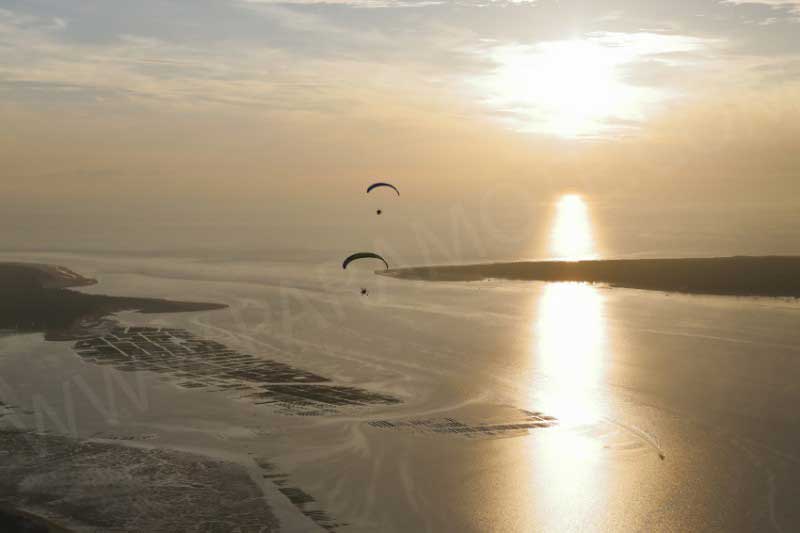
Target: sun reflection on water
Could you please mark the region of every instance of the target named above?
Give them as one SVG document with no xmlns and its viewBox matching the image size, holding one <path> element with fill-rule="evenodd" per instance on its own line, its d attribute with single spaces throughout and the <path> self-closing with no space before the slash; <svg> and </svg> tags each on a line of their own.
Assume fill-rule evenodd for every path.
<svg viewBox="0 0 800 533">
<path fill-rule="evenodd" d="M 565 423 L 593 422 L 601 415 L 600 407 L 593 391 L 602 379 L 606 355 L 606 329 L 603 308 L 603 298 L 596 288 L 582 283 L 557 283 L 546 286 L 540 301 L 537 321 L 535 325 L 535 349 L 538 373 L 546 377 L 548 392 L 543 399 L 545 403 L 542 407 Z"/>
<path fill-rule="evenodd" d="M 559 428 L 529 441 L 529 484 L 537 493 L 533 514 L 537 529 L 552 531 L 577 530 L 588 531 L 604 529 L 594 519 L 607 505 L 610 476 L 603 443 L 595 432 L 607 414 L 603 385 L 609 353 L 604 294 L 595 287 L 584 283 L 550 283 L 545 286 L 536 304 L 532 329 L 531 352 L 533 369 L 540 378 L 531 392 L 536 408 L 559 419 Z M 578 195 L 566 195 L 558 202 L 550 242 L 552 252 L 563 259 L 576 260 L 596 257 L 586 202 Z"/>
</svg>

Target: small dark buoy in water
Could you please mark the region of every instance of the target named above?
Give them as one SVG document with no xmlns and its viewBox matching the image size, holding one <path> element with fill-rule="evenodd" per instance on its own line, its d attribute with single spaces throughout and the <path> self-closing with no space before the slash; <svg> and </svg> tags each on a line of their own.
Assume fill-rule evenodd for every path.
<svg viewBox="0 0 800 533">
<path fill-rule="evenodd" d="M 376 212 L 377 215 L 381 215 L 382 214 L 382 210 L 380 209 L 379 208 Z"/>
<path fill-rule="evenodd" d="M 361 291 L 361 295 L 366 295 L 364 296 L 368 295 L 368 290 L 366 288 L 362 288 Z"/>
</svg>

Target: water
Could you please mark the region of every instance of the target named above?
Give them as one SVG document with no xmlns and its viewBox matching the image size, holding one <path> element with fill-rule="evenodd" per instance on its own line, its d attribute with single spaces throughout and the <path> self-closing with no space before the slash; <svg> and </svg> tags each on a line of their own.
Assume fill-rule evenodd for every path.
<svg viewBox="0 0 800 533">
<path fill-rule="evenodd" d="M 199 314 L 119 316 L 125 324 L 182 328 L 236 350 L 313 371 L 338 383 L 390 395 L 402 401 L 396 405 L 347 406 L 324 416 L 297 416 L 228 391 L 183 388 L 168 376 L 147 372 L 125 372 L 83 361 L 66 342 L 46 342 L 38 335 L 0 337 L 0 393 L 41 416 L 18 416 L 18 421 L 40 429 L 83 436 L 149 436 L 145 444 L 192 450 L 241 463 L 252 470 L 287 531 L 309 531 L 338 522 L 342 531 L 659 531 L 663 530 L 788 531 L 800 526 L 798 498 L 800 423 L 796 410 L 800 397 L 796 381 L 800 365 L 800 304 L 785 300 L 675 295 L 581 285 L 510 282 L 450 283 L 409 282 L 371 275 L 369 265 L 342 272 L 339 257 L 309 243 L 308 249 L 265 257 L 251 252 L 206 254 L 78 253 L 4 253 L 1 258 L 58 263 L 101 280 L 90 292 L 228 303 L 227 310 Z M 625 234 L 599 222 L 605 216 L 585 200 L 585 208 L 551 206 L 551 221 L 541 253 L 547 255 L 555 233 L 561 255 L 658 255 L 704 249 L 704 231 L 668 247 L 672 234 L 659 233 L 652 250 L 645 249 L 629 227 L 626 247 L 607 248 Z M 291 502 L 268 475 L 277 475 L 317 500 L 303 505 Z M 778 251 L 784 238 L 757 238 L 736 236 L 753 250 Z M 796 231 L 766 216 L 753 227 L 778 224 L 777 236 Z M 719 244 L 726 253 L 742 253 L 742 248 Z M 360 297 L 359 287 L 370 287 L 370 297 Z M 324 511 L 326 518 L 300 511 Z"/>
</svg>

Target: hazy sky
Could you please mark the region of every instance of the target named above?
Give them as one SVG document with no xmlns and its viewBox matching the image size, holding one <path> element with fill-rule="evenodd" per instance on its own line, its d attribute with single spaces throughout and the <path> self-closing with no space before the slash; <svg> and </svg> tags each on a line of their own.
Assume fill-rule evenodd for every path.
<svg viewBox="0 0 800 533">
<path fill-rule="evenodd" d="M 3 163 L 0 191 L 10 213 L 73 213 L 77 206 L 96 214 L 191 212 L 191 205 L 224 213 L 230 203 L 250 213 L 259 209 L 285 217 L 359 195 L 370 177 L 392 177 L 424 205 L 458 194 L 478 202 L 489 193 L 546 198 L 563 189 L 622 199 L 641 194 L 774 201 L 796 198 L 800 171 L 800 1 L 637 0 L 521 1 L 342 0 L 332 2 L 245 0 L 0 0 L 0 157 Z"/>
</svg>

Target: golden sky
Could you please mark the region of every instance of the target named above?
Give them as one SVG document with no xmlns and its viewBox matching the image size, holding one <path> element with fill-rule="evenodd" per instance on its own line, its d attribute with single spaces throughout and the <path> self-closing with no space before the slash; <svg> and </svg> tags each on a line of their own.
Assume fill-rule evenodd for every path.
<svg viewBox="0 0 800 533">
<path fill-rule="evenodd" d="M 432 204 L 457 192 L 468 197 L 499 186 L 538 195 L 566 189 L 621 199 L 641 195 L 783 201 L 797 195 L 800 165 L 800 1 L 639 0 L 519 1 L 340 0 L 335 2 L 248 0 L 72 0 L 0 0 L 0 153 L 3 163 L 0 191 L 16 210 L 60 208 L 78 201 L 98 212 L 147 209 L 153 202 L 210 205 L 224 201 L 256 206 L 271 202 L 286 217 L 297 207 L 345 201 L 373 177 L 391 177 Z"/>
</svg>

